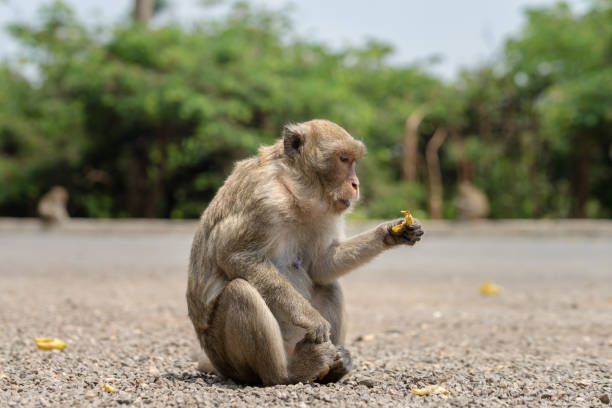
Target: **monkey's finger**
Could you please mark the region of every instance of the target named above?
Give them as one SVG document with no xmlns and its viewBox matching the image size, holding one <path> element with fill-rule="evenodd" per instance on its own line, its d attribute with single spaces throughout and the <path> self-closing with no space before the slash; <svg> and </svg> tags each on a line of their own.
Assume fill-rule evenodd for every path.
<svg viewBox="0 0 612 408">
<path fill-rule="evenodd" d="M 307 332 L 304 338 L 308 341 L 314 343 L 318 344 L 323 343 L 329 340 L 330 334 L 329 332 L 324 329 L 322 329 L 318 328 L 311 331 Z"/>
<path fill-rule="evenodd" d="M 389 225 L 388 230 L 390 234 L 396 235 L 400 235 L 405 228 L 405 225 L 398 231 L 397 232 L 392 229 L 397 226 L 404 223 L 405 219 L 403 218 L 399 218 L 389 222 Z"/>
<path fill-rule="evenodd" d="M 329 334 L 325 332 L 317 332 L 314 337 L 313 342 L 318 344 L 326 342 L 329 340 Z"/>
<path fill-rule="evenodd" d="M 321 342 L 326 342 L 330 340 L 331 333 L 330 328 L 326 327 L 321 331 Z"/>
<path fill-rule="evenodd" d="M 317 334 L 316 336 L 316 331 L 312 330 L 305 332 L 304 338 L 306 341 L 314 343 L 316 342 Z"/>
<path fill-rule="evenodd" d="M 407 229 L 403 231 L 402 235 L 404 238 L 408 238 L 408 239 L 417 237 L 419 238 L 425 233 L 421 230 L 411 230 Z"/>
<path fill-rule="evenodd" d="M 405 231 L 405 234 L 410 234 L 420 236 L 421 236 L 425 233 L 424 232 L 419 224 L 417 227 L 408 226 L 404 231 Z"/>
<path fill-rule="evenodd" d="M 403 243 L 407 244 L 411 246 L 413 245 L 417 242 L 421 240 L 420 236 L 419 235 L 411 234 L 405 234 L 401 236 Z"/>
<path fill-rule="evenodd" d="M 417 219 L 414 219 L 414 220 L 411 224 L 407 225 L 407 228 L 410 229 L 415 230 L 413 229 L 418 229 L 422 228 L 421 224 L 420 223 Z"/>
</svg>

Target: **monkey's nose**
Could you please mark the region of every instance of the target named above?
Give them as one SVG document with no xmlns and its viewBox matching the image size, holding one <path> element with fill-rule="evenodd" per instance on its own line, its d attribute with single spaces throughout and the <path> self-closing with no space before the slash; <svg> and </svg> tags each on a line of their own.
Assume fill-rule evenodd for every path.
<svg viewBox="0 0 612 408">
<path fill-rule="evenodd" d="M 357 197 L 359 193 L 359 180 L 356 176 L 352 176 L 346 181 L 350 181 L 352 187 L 356 195 Z"/>
</svg>

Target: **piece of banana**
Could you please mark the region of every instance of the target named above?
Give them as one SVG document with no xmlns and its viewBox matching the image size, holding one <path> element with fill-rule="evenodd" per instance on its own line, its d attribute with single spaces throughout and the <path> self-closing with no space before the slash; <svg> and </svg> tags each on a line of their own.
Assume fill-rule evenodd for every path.
<svg viewBox="0 0 612 408">
<path fill-rule="evenodd" d="M 488 281 L 484 283 L 479 287 L 481 294 L 486 295 L 496 295 L 500 294 L 501 290 L 501 287 L 490 281 Z"/>
<path fill-rule="evenodd" d="M 105 391 L 111 393 L 117 393 L 117 390 L 109 384 L 107 382 L 100 387 Z"/>
<path fill-rule="evenodd" d="M 419 389 L 411 389 L 411 392 L 417 395 L 422 396 L 432 395 L 443 394 L 447 395 L 449 392 L 447 389 L 441 386 L 437 385 L 428 385 L 423 388 Z"/>
<path fill-rule="evenodd" d="M 60 340 L 52 338 L 34 338 L 38 349 L 45 350 L 51 350 L 56 349 L 60 351 L 63 351 L 67 345 L 66 343 Z"/>
<path fill-rule="evenodd" d="M 330 366 L 323 370 L 323 371 L 319 373 L 318 378 L 320 380 L 321 380 L 329 373 L 330 369 Z"/>
<path fill-rule="evenodd" d="M 407 211 L 401 211 L 401 212 L 405 217 L 404 221 L 400 224 L 392 228 L 393 232 L 398 233 L 403 227 L 407 225 L 411 225 L 414 221 L 414 219 L 411 214 L 409 210 L 405 210 Z"/>
</svg>

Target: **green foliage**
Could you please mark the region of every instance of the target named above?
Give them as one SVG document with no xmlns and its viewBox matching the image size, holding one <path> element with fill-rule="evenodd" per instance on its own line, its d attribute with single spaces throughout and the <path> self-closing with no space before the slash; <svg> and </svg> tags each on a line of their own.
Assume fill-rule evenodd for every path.
<svg viewBox="0 0 612 408">
<path fill-rule="evenodd" d="M 321 117 L 336 121 L 367 144 L 370 153 L 359 166 L 364 198 L 356 217 L 393 217 L 407 207 L 420 217 L 427 217 L 428 179 L 424 156 L 426 144 L 437 128 L 445 127 L 451 135 L 439 152 L 444 188 L 444 217 L 455 218 L 454 197 L 459 177 L 467 177 L 489 196 L 493 218 L 524 217 L 612 216 L 612 69 L 612 10 L 608 1 L 594 1 L 589 12 L 578 16 L 564 4 L 528 11 L 523 33 L 508 41 L 502 61 L 465 72 L 455 84 L 445 84 L 416 66 L 396 67 L 385 62 L 393 49 L 378 41 L 336 52 L 296 36 L 285 13 L 254 9 L 239 1 L 224 19 L 203 21 L 189 29 L 172 24 L 152 28 L 126 23 L 104 28 L 84 26 L 64 3 L 58 1 L 42 9 L 38 24 L 13 24 L 8 28 L 24 47 L 23 56 L 0 67 L 0 214 L 16 216 L 34 215 L 36 200 L 54 184 L 62 184 L 70 190 L 70 214 L 80 217 L 197 217 L 230 172 L 234 161 L 254 153 L 259 145 L 274 142 L 283 124 Z M 417 109 L 425 113 L 419 128 L 418 181 L 402 182 L 403 137 L 406 119 Z M 22 70 L 35 70 L 34 80 L 24 78 Z"/>
</svg>

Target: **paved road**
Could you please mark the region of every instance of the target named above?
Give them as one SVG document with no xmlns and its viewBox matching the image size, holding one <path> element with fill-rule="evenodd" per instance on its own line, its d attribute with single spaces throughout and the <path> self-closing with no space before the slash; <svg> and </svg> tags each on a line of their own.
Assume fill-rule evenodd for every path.
<svg viewBox="0 0 612 408">
<path fill-rule="evenodd" d="M 217 377 L 198 374 L 191 359 L 196 343 L 186 312 L 184 297 L 187 259 L 192 234 L 183 230 L 169 233 L 151 232 L 0 232 L 0 406 L 115 406 L 119 404 L 142 406 L 344 406 L 602 406 L 612 395 L 612 238 L 576 235 L 546 236 L 503 234 L 469 236 L 458 231 L 447 237 L 439 233 L 427 237 L 415 247 L 392 250 L 343 279 L 349 314 L 348 346 L 354 357 L 356 369 L 339 384 L 278 386 L 269 388 L 243 387 Z M 53 336 L 69 343 L 63 353 L 35 350 L 34 337 Z M 422 397 L 412 394 L 409 389 L 438 383 L 450 390 L 450 395 Z M 477 286 L 488 279 L 504 287 L 498 297 L 482 297 Z M 119 391 L 110 394 L 99 389 L 106 382 Z"/>
</svg>

